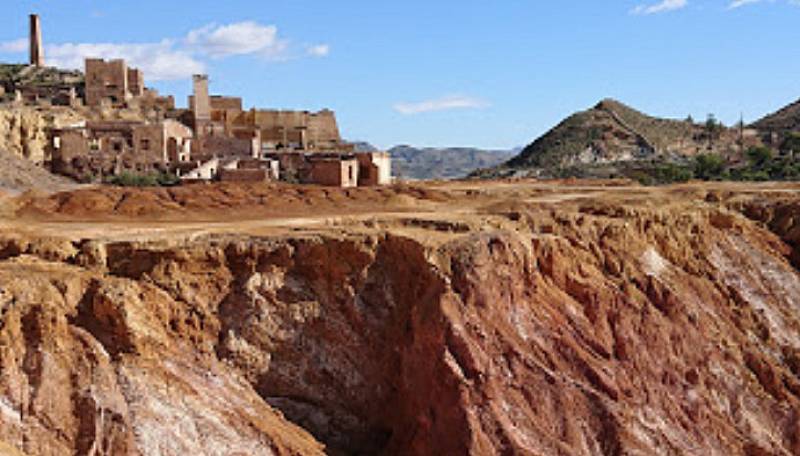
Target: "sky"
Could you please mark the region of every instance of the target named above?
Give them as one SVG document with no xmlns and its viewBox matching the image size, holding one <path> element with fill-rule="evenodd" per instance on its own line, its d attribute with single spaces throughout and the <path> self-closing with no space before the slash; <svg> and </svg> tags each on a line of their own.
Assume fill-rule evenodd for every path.
<svg viewBox="0 0 800 456">
<path fill-rule="evenodd" d="M 654 116 L 704 119 L 710 112 L 727 124 L 754 120 L 800 98 L 800 0 L 402 0 L 134 0 L 7 0 L 0 18 L 0 61 L 23 62 L 27 60 L 28 13 L 41 15 L 47 65 L 82 68 L 83 57 L 124 58 L 145 71 L 146 84 L 174 96 L 185 107 L 193 73 L 209 73 L 212 94 L 243 96 L 245 106 L 275 109 L 334 109 L 344 138 L 367 141 L 384 149 L 399 144 L 442 147 L 461 146 L 501 149 L 524 146 L 574 112 L 591 107 L 603 98 L 614 98 Z"/>
</svg>

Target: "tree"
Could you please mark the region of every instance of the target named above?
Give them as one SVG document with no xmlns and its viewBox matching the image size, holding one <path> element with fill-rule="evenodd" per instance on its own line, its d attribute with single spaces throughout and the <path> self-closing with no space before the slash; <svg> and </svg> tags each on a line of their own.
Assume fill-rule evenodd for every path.
<svg viewBox="0 0 800 456">
<path fill-rule="evenodd" d="M 718 139 L 722 129 L 722 123 L 718 122 L 714 114 L 708 114 L 707 119 L 705 123 L 705 128 L 707 136 L 709 140 L 709 146 L 713 146 L 714 140 Z"/>
<path fill-rule="evenodd" d="M 748 149 L 746 154 L 751 164 L 754 168 L 760 169 L 765 167 L 773 158 L 773 152 L 770 148 L 763 146 L 757 147 L 752 147 Z"/>
<path fill-rule="evenodd" d="M 796 155 L 800 155 L 800 133 L 791 133 L 784 141 L 781 146 L 781 151 L 788 154 L 793 157 Z"/>
<path fill-rule="evenodd" d="M 695 157 L 694 168 L 694 174 L 696 178 L 704 180 L 711 180 L 719 178 L 722 176 L 725 168 L 725 162 L 723 158 L 716 154 L 701 154 Z"/>
</svg>

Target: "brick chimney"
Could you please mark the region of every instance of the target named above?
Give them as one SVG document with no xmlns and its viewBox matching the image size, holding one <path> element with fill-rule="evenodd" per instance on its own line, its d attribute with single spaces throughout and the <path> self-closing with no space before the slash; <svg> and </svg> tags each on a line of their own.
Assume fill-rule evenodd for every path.
<svg viewBox="0 0 800 456">
<path fill-rule="evenodd" d="M 39 15 L 31 14 L 30 17 L 30 65 L 41 67 L 45 66 L 41 27 Z"/>
</svg>

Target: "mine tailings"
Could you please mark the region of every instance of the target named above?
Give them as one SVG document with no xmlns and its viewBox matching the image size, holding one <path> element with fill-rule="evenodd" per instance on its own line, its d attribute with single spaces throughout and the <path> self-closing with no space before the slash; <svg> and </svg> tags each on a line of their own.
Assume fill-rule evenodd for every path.
<svg viewBox="0 0 800 456">
<path fill-rule="evenodd" d="M 154 242 L 79 241 L 6 235 L 0 242 L 0 440 L 29 454 L 454 454 L 613 455 L 633 454 L 800 455 L 800 277 L 797 268 L 797 204 L 770 200 L 739 205 L 714 202 L 657 207 L 588 201 L 570 212 L 536 206 L 492 214 L 499 226 L 449 230 L 447 223 L 406 230 L 301 233 L 269 237 L 211 235 L 197 239 Z"/>
</svg>

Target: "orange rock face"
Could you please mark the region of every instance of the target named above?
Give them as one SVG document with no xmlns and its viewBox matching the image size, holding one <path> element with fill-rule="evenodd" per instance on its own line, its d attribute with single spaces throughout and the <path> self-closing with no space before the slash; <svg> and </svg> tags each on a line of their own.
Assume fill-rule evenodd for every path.
<svg viewBox="0 0 800 456">
<path fill-rule="evenodd" d="M 80 241 L 6 234 L 0 243 L 0 441 L 31 455 L 300 454 L 762 455 L 800 455 L 800 275 L 794 265 L 797 204 L 785 199 L 685 196 L 626 200 L 589 197 L 568 204 L 507 201 L 447 223 L 417 214 L 389 222 L 375 221 L 264 236 L 225 234 L 155 241 L 96 239 Z"/>
</svg>

